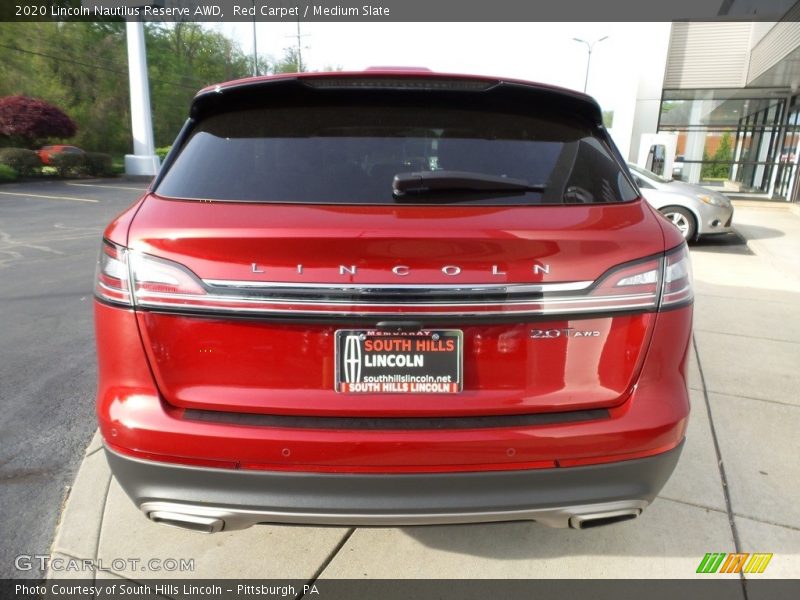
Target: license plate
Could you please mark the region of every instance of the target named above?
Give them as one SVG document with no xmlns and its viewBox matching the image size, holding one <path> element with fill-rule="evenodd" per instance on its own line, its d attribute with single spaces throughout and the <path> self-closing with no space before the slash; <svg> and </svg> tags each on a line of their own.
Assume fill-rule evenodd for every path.
<svg viewBox="0 0 800 600">
<path fill-rule="evenodd" d="M 462 359 L 463 333 L 458 330 L 427 330 L 408 332 L 389 332 L 378 330 L 337 330 L 335 337 L 335 388 L 337 392 L 356 393 L 454 393 L 462 390 Z"/>
</svg>

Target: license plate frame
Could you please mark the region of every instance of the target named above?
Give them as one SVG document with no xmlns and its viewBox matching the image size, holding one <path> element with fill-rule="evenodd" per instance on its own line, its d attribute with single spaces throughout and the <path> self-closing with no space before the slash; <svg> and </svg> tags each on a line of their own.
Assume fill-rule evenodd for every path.
<svg viewBox="0 0 800 600">
<path fill-rule="evenodd" d="M 456 329 L 426 329 L 415 331 L 387 331 L 371 329 L 342 329 L 335 332 L 334 341 L 334 390 L 339 393 L 358 394 L 453 394 L 463 391 L 463 331 Z"/>
</svg>

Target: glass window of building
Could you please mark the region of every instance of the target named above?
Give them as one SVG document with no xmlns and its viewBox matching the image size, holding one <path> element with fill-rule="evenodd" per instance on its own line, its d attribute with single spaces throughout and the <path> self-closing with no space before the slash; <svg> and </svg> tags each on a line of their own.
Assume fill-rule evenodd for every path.
<svg viewBox="0 0 800 600">
<path fill-rule="evenodd" d="M 672 174 L 674 178 L 712 188 L 731 194 L 751 194 L 776 198 L 793 199 L 798 190 L 793 189 L 797 169 L 800 139 L 800 106 L 795 107 L 795 98 L 790 98 L 785 90 L 758 88 L 744 89 L 663 90 L 658 132 L 674 132 L 677 136 L 677 152 Z"/>
</svg>

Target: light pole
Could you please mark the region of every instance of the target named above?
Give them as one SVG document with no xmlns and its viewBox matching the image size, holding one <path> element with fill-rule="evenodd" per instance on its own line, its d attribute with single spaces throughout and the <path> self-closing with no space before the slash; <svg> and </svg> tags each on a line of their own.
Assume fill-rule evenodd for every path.
<svg viewBox="0 0 800 600">
<path fill-rule="evenodd" d="M 254 77 L 259 75 L 258 68 L 257 37 L 256 32 L 256 11 L 255 0 L 252 0 L 253 8 L 254 9 L 253 16 L 253 75 Z"/>
<path fill-rule="evenodd" d="M 126 21 L 126 31 L 128 58 L 133 145 L 134 154 L 125 154 L 125 173 L 132 175 L 144 175 L 149 176 L 157 174 L 160 166 L 160 160 L 155 153 L 145 44 L 144 25 L 141 20 L 134 18 Z"/>
<path fill-rule="evenodd" d="M 304 68 L 302 57 L 302 38 L 309 36 L 311 34 L 301 34 L 300 21 L 300 17 L 298 14 L 297 23 L 297 28 L 296 35 L 287 35 L 286 37 L 290 38 L 295 37 L 297 46 L 296 54 L 297 64 L 296 63 L 297 72 L 303 72 Z"/>
<path fill-rule="evenodd" d="M 301 40 L 303 36 L 301 35 L 300 26 L 300 18 L 298 13 L 297 26 L 297 32 L 296 36 L 297 40 L 297 72 L 303 72 L 302 55 L 302 44 Z"/>
<path fill-rule="evenodd" d="M 594 45 L 607 39 L 608 37 L 607 35 L 592 42 L 591 43 L 585 40 L 578 38 L 573 38 L 574 41 L 585 44 L 588 52 L 586 69 L 584 86 L 583 90 L 585 94 L 587 90 L 589 73 L 591 61 L 591 57 Z"/>
</svg>

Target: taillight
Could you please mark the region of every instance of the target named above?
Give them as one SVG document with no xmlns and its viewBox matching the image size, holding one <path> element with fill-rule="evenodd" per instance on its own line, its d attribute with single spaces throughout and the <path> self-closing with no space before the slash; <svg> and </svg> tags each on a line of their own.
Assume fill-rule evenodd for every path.
<svg viewBox="0 0 800 600">
<path fill-rule="evenodd" d="M 169 305 L 180 305 L 190 303 L 193 299 L 207 295 L 205 289 L 196 276 L 182 266 L 176 263 L 131 251 L 128 255 L 133 282 L 133 288 L 135 304 Z"/>
<path fill-rule="evenodd" d="M 662 257 L 653 258 L 627 263 L 613 269 L 598 281 L 589 294 L 590 297 L 599 297 L 613 305 L 614 310 L 642 308 L 669 307 L 691 302 L 693 298 L 693 287 L 690 257 L 685 244 Z"/>
<path fill-rule="evenodd" d="M 686 245 L 682 245 L 679 249 L 666 255 L 665 273 L 661 303 L 661 307 L 666 307 L 691 302 L 693 298 L 693 281 L 691 263 Z"/>
<path fill-rule="evenodd" d="M 174 262 L 153 257 L 104 241 L 101 250 L 97 268 L 95 288 L 96 295 L 103 300 L 129 305 L 176 306 L 184 306 L 207 294 L 203 285 L 188 269 Z"/>
<path fill-rule="evenodd" d="M 116 303 L 131 305 L 131 299 L 127 255 L 127 251 L 124 247 L 105 241 L 102 245 L 96 269 L 95 286 L 95 293 L 99 298 Z"/>
<path fill-rule="evenodd" d="M 653 309 L 658 305 L 662 267 L 662 258 L 651 258 L 621 265 L 614 269 L 602 278 L 592 289 L 590 296 L 604 299 L 617 310 Z"/>
</svg>

